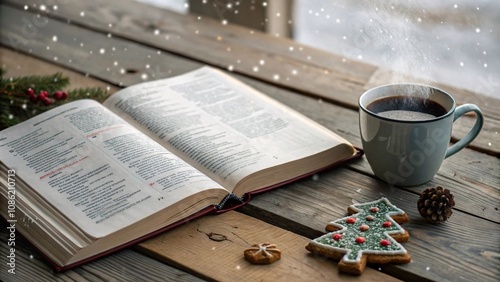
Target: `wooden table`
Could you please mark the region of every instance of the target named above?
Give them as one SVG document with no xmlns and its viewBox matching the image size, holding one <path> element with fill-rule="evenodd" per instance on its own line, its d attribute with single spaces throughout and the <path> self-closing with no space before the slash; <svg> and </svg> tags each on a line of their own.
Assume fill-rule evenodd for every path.
<svg viewBox="0 0 500 282">
<path fill-rule="evenodd" d="M 245 207 L 217 216 L 206 216 L 131 248 L 63 273 L 56 273 L 28 243 L 19 238 L 17 246 L 16 276 L 6 273 L 7 233 L 4 225 L 1 229 L 0 281 L 169 281 L 221 280 L 228 281 L 287 280 L 291 281 L 382 280 L 496 281 L 500 275 L 500 137 L 500 100 L 436 83 L 454 95 L 458 103 L 474 102 L 485 114 L 484 129 L 469 147 L 446 160 L 434 180 L 421 186 L 406 188 L 391 187 L 375 178 L 365 158 L 256 197 Z M 120 88 L 147 80 L 174 76 L 204 65 L 211 65 L 228 71 L 237 78 L 313 119 L 359 146 L 357 100 L 361 93 L 374 86 L 389 83 L 390 71 L 304 46 L 292 41 L 201 17 L 180 15 L 133 2 L 113 0 L 67 1 L 5 0 L 0 4 L 1 66 L 12 76 L 61 72 L 70 77 L 71 87 L 96 86 L 108 89 L 110 94 Z M 345 216 L 347 204 L 376 200 L 383 195 L 408 213 L 411 221 L 403 226 L 410 232 L 411 240 L 404 244 L 412 256 L 412 262 L 405 265 L 370 266 L 360 277 L 339 274 L 336 262 L 309 255 L 305 248 L 309 239 L 322 235 L 326 222 Z M 451 190 L 456 202 L 452 217 L 443 225 L 430 225 L 418 215 L 416 204 L 420 191 L 438 185 Z M 268 266 L 252 266 L 243 261 L 242 252 L 249 244 L 260 241 L 270 241 L 280 246 L 284 253 L 282 261 Z M 465 134 L 473 124 L 473 118 L 463 117 L 454 124 L 453 142 Z"/>
</svg>

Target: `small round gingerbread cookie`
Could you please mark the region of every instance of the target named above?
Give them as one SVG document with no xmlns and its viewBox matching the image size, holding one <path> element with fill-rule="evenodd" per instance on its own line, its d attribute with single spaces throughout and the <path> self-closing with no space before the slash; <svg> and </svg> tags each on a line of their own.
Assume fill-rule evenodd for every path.
<svg viewBox="0 0 500 282">
<path fill-rule="evenodd" d="M 266 243 L 261 243 L 257 244 L 253 244 L 251 248 L 244 250 L 244 256 L 246 260 L 253 264 L 270 264 L 275 262 L 281 258 L 281 251 L 274 244 Z"/>
</svg>

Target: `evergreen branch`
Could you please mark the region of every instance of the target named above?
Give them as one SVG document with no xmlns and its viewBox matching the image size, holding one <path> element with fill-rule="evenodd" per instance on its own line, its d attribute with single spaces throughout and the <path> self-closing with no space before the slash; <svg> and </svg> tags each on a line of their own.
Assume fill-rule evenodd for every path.
<svg viewBox="0 0 500 282">
<path fill-rule="evenodd" d="M 52 75 L 38 76 L 29 76 L 14 78 L 6 78 L 2 77 L 0 80 L 0 95 L 20 95 L 24 94 L 26 90 L 30 88 L 37 92 L 44 90 L 50 92 L 62 89 L 69 85 L 69 78 L 63 77 L 62 73 L 57 73 Z"/>
<path fill-rule="evenodd" d="M 58 97 L 55 93 L 60 91 L 65 87 L 69 85 L 69 79 L 60 73 L 44 76 L 28 76 L 13 78 L 4 78 L 5 71 L 0 68 L 0 130 L 9 127 L 62 104 L 81 99 L 91 99 L 102 102 L 108 97 L 107 91 L 100 88 L 83 88 L 70 90 L 62 96 Z M 42 99 L 41 92 L 46 92 L 46 98 Z"/>
</svg>

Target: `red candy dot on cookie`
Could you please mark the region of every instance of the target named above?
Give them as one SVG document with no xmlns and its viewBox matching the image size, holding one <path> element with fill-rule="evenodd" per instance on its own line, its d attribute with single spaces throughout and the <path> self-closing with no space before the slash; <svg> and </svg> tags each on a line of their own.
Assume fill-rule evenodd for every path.
<svg viewBox="0 0 500 282">
<path fill-rule="evenodd" d="M 364 232 L 369 230 L 370 228 L 368 225 L 364 224 L 360 226 L 359 229 L 360 231 Z"/>
<path fill-rule="evenodd" d="M 362 244 L 367 240 L 363 237 L 358 237 L 355 239 L 356 243 L 361 244 Z"/>
<path fill-rule="evenodd" d="M 337 233 L 333 235 L 333 239 L 336 241 L 340 241 L 338 240 L 342 239 L 342 234 L 339 234 Z"/>
<path fill-rule="evenodd" d="M 371 221 L 375 220 L 373 219 L 375 218 L 371 215 L 368 215 L 366 218 L 366 220 Z"/>
<path fill-rule="evenodd" d="M 382 225 L 384 228 L 387 228 L 391 226 L 393 224 L 389 221 L 384 222 Z"/>
<path fill-rule="evenodd" d="M 346 219 L 346 223 L 351 224 L 355 223 L 356 221 L 356 219 L 352 217 L 350 217 Z"/>
<path fill-rule="evenodd" d="M 370 210 L 370 212 L 375 213 L 376 213 L 380 210 L 379 209 L 378 207 L 371 207 Z"/>
<path fill-rule="evenodd" d="M 384 239 L 380 241 L 380 245 L 383 246 L 389 246 L 391 244 L 389 240 Z"/>
</svg>

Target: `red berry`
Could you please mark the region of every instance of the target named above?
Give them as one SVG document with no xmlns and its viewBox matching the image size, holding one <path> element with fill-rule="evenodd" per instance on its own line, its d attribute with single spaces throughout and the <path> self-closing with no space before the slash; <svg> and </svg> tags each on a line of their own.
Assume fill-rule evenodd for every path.
<svg viewBox="0 0 500 282">
<path fill-rule="evenodd" d="M 392 243 L 388 240 L 384 239 L 380 241 L 380 245 L 383 246 L 388 246 Z"/>
<path fill-rule="evenodd" d="M 40 97 L 40 99 L 44 105 L 50 105 L 52 102 L 49 98 L 44 96 L 45 97 Z"/>
<path fill-rule="evenodd" d="M 379 209 L 378 207 L 371 207 L 370 210 L 370 212 L 375 213 L 376 213 L 380 210 Z"/>
<path fill-rule="evenodd" d="M 64 100 L 68 98 L 68 96 L 69 96 L 67 92 L 62 92 L 62 99 Z"/>
<path fill-rule="evenodd" d="M 356 218 L 352 217 L 350 217 L 346 219 L 346 223 L 351 224 L 352 224 L 356 222 Z"/>
<path fill-rule="evenodd" d="M 361 244 L 362 244 L 367 240 L 363 237 L 358 237 L 355 239 L 356 243 Z"/>
<path fill-rule="evenodd" d="M 391 226 L 393 224 L 389 221 L 386 221 L 381 225 L 385 228 L 387 228 Z"/>
<path fill-rule="evenodd" d="M 368 225 L 364 224 L 359 227 L 360 231 L 364 232 L 369 230 L 370 228 Z"/>
<path fill-rule="evenodd" d="M 337 233 L 333 235 L 333 239 L 336 241 L 338 241 L 342 238 L 342 234 Z"/>
<path fill-rule="evenodd" d="M 43 90 L 41 91 L 40 91 L 39 95 L 40 99 L 45 98 L 43 97 L 48 98 L 48 92 Z"/>
<path fill-rule="evenodd" d="M 35 94 L 34 90 L 32 88 L 28 88 L 26 91 L 26 93 L 30 96 L 31 96 Z"/>
<path fill-rule="evenodd" d="M 54 98 L 58 100 L 62 99 L 63 95 L 63 92 L 61 91 L 55 91 L 53 95 Z"/>
</svg>

